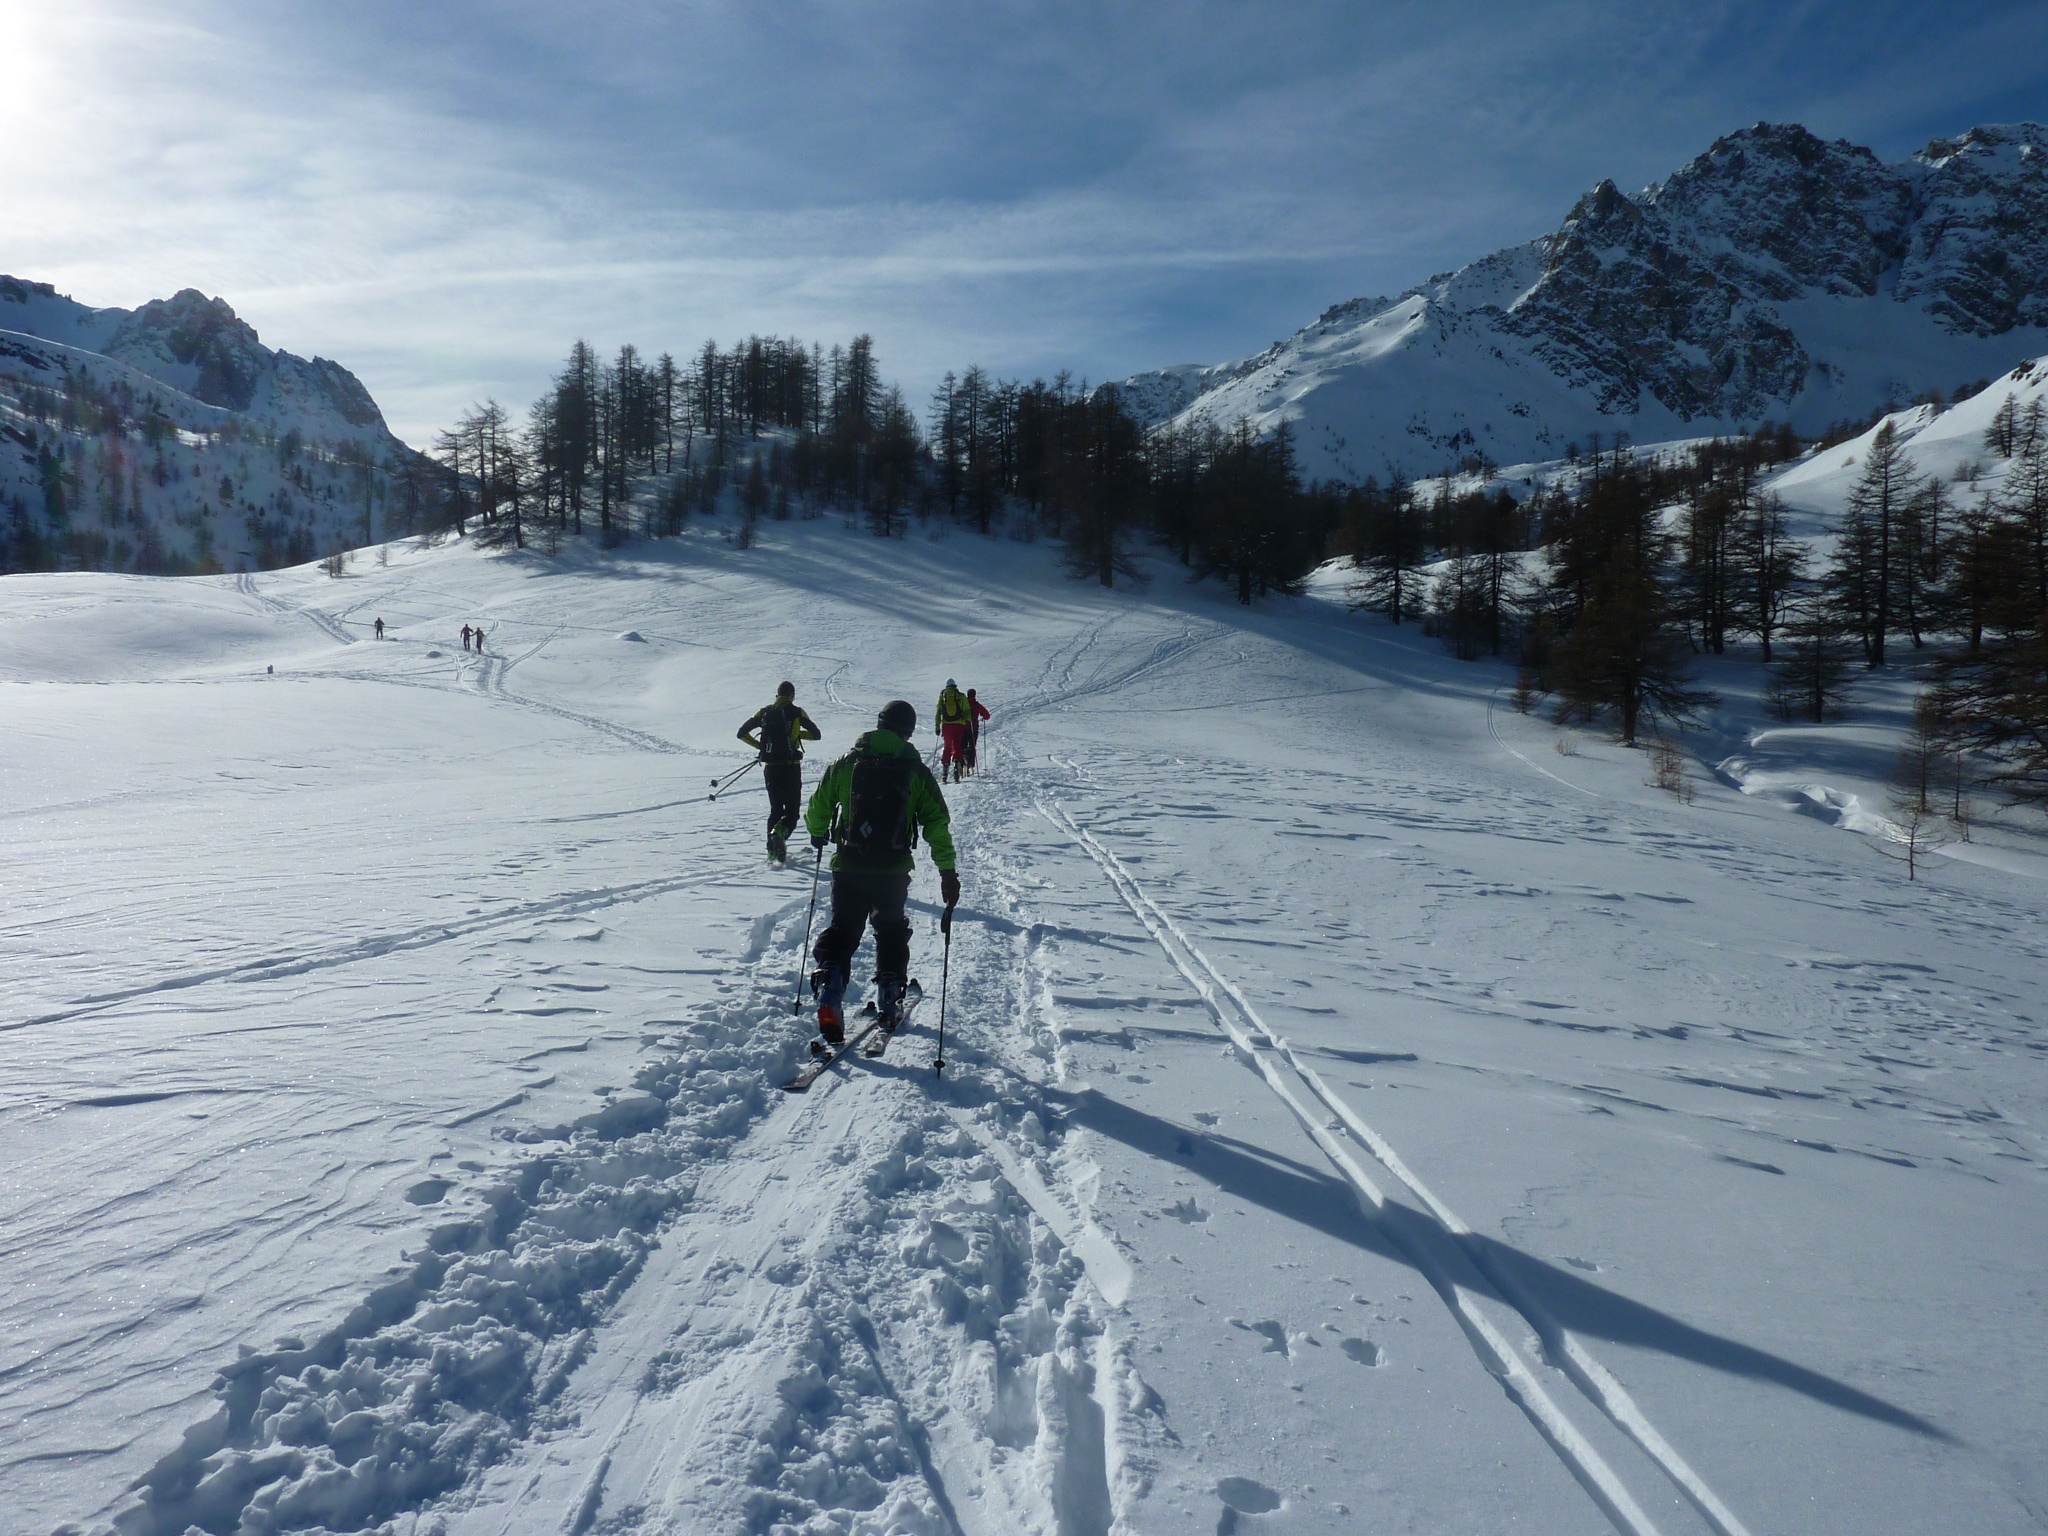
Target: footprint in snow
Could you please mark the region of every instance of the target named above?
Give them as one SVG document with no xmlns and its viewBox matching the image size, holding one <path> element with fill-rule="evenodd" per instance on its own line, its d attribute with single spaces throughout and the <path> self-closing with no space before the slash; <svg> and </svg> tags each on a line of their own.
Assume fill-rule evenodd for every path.
<svg viewBox="0 0 2048 1536">
<path fill-rule="evenodd" d="M 1339 1347 L 1351 1360 L 1369 1367 L 1378 1367 L 1384 1362 L 1384 1355 L 1378 1346 L 1371 1341 L 1356 1337 L 1347 1337 L 1340 1340 Z"/>
<path fill-rule="evenodd" d="M 1200 1207 L 1192 1197 L 1188 1197 L 1167 1208 L 1165 1213 L 1175 1217 L 1184 1223 L 1192 1224 L 1207 1223 L 1210 1212 Z"/>
<path fill-rule="evenodd" d="M 1267 1341 L 1260 1352 L 1276 1352 L 1291 1358 L 1291 1352 L 1287 1331 L 1283 1325 L 1274 1320 L 1263 1320 L 1253 1323 L 1247 1323 L 1233 1317 L 1229 1322 L 1242 1330 L 1262 1335 Z"/>
<path fill-rule="evenodd" d="M 429 1178 L 415 1184 L 405 1192 L 405 1198 L 412 1204 L 423 1206 L 439 1203 L 453 1186 L 450 1181 L 438 1178 Z"/>
<path fill-rule="evenodd" d="M 1240 1529 L 1236 1517 L 1240 1515 L 1262 1515 L 1281 1509 L 1286 1502 L 1277 1491 L 1254 1479 L 1233 1476 L 1220 1479 L 1215 1486 L 1215 1494 L 1225 1507 L 1225 1514 L 1218 1527 L 1219 1536 L 1225 1536 Z"/>
</svg>

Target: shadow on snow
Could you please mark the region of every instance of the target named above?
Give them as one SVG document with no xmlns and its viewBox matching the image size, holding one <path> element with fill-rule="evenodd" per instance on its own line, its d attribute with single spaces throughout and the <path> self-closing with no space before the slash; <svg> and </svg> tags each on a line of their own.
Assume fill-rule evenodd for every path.
<svg viewBox="0 0 2048 1536">
<path fill-rule="evenodd" d="M 1333 1176 L 1263 1148 L 1206 1130 L 1184 1128 L 1088 1089 L 1079 1092 L 1047 1091 L 1072 1122 L 1207 1179 L 1216 1189 L 1382 1257 L 1413 1268 L 1415 1239 L 1459 1243 L 1432 1215 L 1390 1199 L 1386 1220 L 1369 1220 L 1358 1209 L 1351 1186 Z M 1560 1269 L 1496 1239 L 1475 1233 L 1463 1243 L 1482 1264 L 1501 1264 L 1538 1298 L 1561 1326 L 1579 1334 L 1655 1351 L 1731 1374 L 1776 1384 L 1820 1403 L 1934 1439 L 1953 1442 L 1953 1436 L 1915 1414 L 1797 1363 L 1699 1328 Z M 1415 1231 L 1416 1238 L 1404 1241 L 1395 1224 Z"/>
</svg>

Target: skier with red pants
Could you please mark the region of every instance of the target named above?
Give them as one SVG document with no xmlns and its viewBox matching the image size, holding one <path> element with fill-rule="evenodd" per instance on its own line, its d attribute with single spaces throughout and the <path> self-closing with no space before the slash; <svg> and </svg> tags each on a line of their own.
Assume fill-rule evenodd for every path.
<svg viewBox="0 0 2048 1536">
<path fill-rule="evenodd" d="M 949 774 L 956 780 L 963 774 L 969 729 L 973 717 L 967 696 L 961 692 L 955 680 L 949 678 L 938 699 L 936 717 L 942 740 L 940 775 L 942 779 Z"/>
<path fill-rule="evenodd" d="M 949 915 L 961 894 L 948 811 L 939 784 L 908 738 L 915 730 L 916 714 L 910 703 L 897 699 L 880 711 L 877 725 L 825 773 L 810 800 L 804 816 L 813 847 L 822 851 L 829 840 L 839 844 L 832 859 L 831 918 L 814 948 L 818 1032 L 825 1045 L 836 1047 L 844 1041 L 844 1001 L 853 956 L 869 923 L 874 928 L 876 1002 L 883 1029 L 892 1030 L 899 1019 L 908 978 L 910 925 L 906 912 L 915 840 L 921 830 L 940 875 L 941 895 Z"/>
<path fill-rule="evenodd" d="M 982 721 L 991 718 L 989 710 L 978 700 L 975 689 L 968 688 L 965 695 L 970 710 L 964 746 L 964 765 L 967 773 L 971 775 L 978 767 L 978 747 Z"/>
<path fill-rule="evenodd" d="M 802 741 L 821 739 L 821 733 L 804 710 L 795 704 L 793 683 L 785 681 L 779 684 L 775 701 L 750 717 L 737 732 L 738 738 L 759 752 L 770 803 L 767 834 L 767 849 L 770 860 L 779 864 L 785 860 L 788 836 L 798 821 L 802 804 Z"/>
</svg>

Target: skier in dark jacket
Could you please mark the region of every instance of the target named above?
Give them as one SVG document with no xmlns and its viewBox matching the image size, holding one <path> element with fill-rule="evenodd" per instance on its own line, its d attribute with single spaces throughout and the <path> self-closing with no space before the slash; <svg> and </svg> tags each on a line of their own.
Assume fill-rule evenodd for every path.
<svg viewBox="0 0 2048 1536">
<path fill-rule="evenodd" d="M 804 710 L 796 705 L 794 684 L 785 680 L 778 687 L 775 701 L 752 715 L 738 731 L 738 738 L 759 752 L 769 799 L 767 846 L 769 859 L 779 864 L 786 859 L 787 838 L 797 823 L 802 807 L 802 741 L 821 739 L 821 733 Z"/>
<path fill-rule="evenodd" d="M 940 874 L 941 894 L 949 914 L 961 896 L 949 815 L 938 781 L 907 738 L 915 731 L 916 711 L 908 702 L 896 700 L 879 712 L 877 729 L 862 736 L 853 750 L 829 768 L 808 803 L 805 819 L 815 849 L 834 839 L 831 920 L 814 947 L 819 1034 L 829 1046 L 843 1042 L 843 1002 L 852 958 L 870 921 L 875 932 L 877 1009 L 886 1030 L 897 1022 L 908 977 L 910 925 L 905 909 L 914 861 L 911 850 L 920 829 Z"/>
</svg>

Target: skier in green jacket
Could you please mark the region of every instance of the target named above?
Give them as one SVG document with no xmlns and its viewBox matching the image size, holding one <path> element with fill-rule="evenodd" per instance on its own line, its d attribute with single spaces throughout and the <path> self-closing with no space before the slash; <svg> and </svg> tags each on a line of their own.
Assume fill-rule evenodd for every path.
<svg viewBox="0 0 2048 1536">
<path fill-rule="evenodd" d="M 882 708 L 877 726 L 826 771 L 807 805 L 805 820 L 814 849 L 834 840 L 831 919 L 814 948 L 819 1035 L 828 1046 L 843 1043 L 843 1004 L 852 958 L 870 921 L 875 933 L 877 1005 L 884 1029 L 894 1029 L 908 977 L 910 925 L 905 909 L 914 862 L 912 849 L 920 829 L 940 875 L 941 894 L 949 915 L 960 899 L 960 884 L 946 803 L 936 778 L 907 738 L 915 731 L 916 711 L 907 701 L 897 700 Z"/>
</svg>

